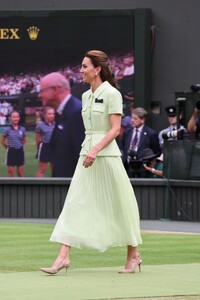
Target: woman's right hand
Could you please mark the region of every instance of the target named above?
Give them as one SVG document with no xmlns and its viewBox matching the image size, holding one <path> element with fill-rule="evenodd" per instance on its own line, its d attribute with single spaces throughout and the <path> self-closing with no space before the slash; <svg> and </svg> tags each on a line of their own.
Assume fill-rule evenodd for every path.
<svg viewBox="0 0 200 300">
<path fill-rule="evenodd" d="M 147 171 L 151 172 L 152 167 L 150 167 L 145 164 L 143 164 L 143 166 Z"/>
<path fill-rule="evenodd" d="M 91 167 L 95 160 L 97 156 L 99 151 L 98 151 L 97 147 L 94 146 L 87 154 L 84 159 L 83 162 L 83 166 L 86 168 Z"/>
</svg>

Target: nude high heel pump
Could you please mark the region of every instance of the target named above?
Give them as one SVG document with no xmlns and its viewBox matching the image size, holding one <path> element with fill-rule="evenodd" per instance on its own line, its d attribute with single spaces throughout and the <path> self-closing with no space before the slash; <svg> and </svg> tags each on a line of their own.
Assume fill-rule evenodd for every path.
<svg viewBox="0 0 200 300">
<path fill-rule="evenodd" d="M 139 268 L 139 272 L 141 272 L 141 268 L 142 260 L 140 255 L 139 254 L 135 260 L 134 258 L 134 260 L 131 267 L 129 268 L 125 268 L 119 271 L 118 273 L 123 274 L 131 273 L 135 273 L 138 266 Z"/>
<path fill-rule="evenodd" d="M 62 269 L 66 268 L 66 273 L 64 274 L 66 274 L 68 269 L 70 266 L 70 264 L 67 264 L 63 263 L 62 265 L 57 268 L 51 268 L 53 267 L 49 268 L 40 268 L 41 271 L 48 274 L 53 275 L 54 275 L 60 271 Z"/>
</svg>

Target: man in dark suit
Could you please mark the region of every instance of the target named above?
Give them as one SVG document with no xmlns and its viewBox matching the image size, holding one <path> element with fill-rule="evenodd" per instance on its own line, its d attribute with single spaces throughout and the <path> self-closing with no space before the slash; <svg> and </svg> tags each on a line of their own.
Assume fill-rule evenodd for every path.
<svg viewBox="0 0 200 300">
<path fill-rule="evenodd" d="M 132 125 L 134 126 L 128 128 L 124 133 L 122 139 L 122 159 L 125 167 L 130 178 L 131 177 L 145 177 L 146 172 L 143 167 L 142 160 L 142 154 L 144 149 L 149 148 L 156 154 L 160 155 L 161 151 L 159 144 L 158 134 L 151 128 L 146 125 L 145 121 L 147 113 L 145 109 L 141 107 L 139 107 L 132 110 Z"/>
<path fill-rule="evenodd" d="M 43 106 L 50 106 L 54 108 L 56 112 L 55 128 L 52 134 L 51 141 L 53 152 L 53 177 L 72 177 L 79 157 L 79 153 L 81 148 L 81 144 L 84 138 L 84 128 L 82 119 L 81 114 L 82 104 L 80 100 L 71 95 L 70 90 L 70 86 L 68 80 L 64 76 L 59 73 L 54 72 L 47 75 L 41 79 L 40 86 L 39 98 L 42 100 Z"/>
</svg>

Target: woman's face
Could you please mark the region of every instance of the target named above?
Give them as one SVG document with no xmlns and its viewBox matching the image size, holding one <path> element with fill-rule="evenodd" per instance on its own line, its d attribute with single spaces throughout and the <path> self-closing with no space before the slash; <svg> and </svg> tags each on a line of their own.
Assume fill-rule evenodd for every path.
<svg viewBox="0 0 200 300">
<path fill-rule="evenodd" d="M 169 124 L 174 125 L 176 125 L 177 121 L 177 116 L 175 115 L 173 116 L 168 116 L 168 118 Z"/>
<path fill-rule="evenodd" d="M 13 125 L 17 125 L 19 122 L 20 118 L 19 113 L 15 112 L 11 114 L 10 119 L 10 120 Z"/>
<path fill-rule="evenodd" d="M 156 159 L 152 159 L 151 162 L 151 166 L 154 167 L 155 167 L 156 163 Z"/>
<path fill-rule="evenodd" d="M 80 71 L 82 75 L 83 82 L 88 83 L 92 83 L 96 77 L 97 71 L 98 68 L 95 68 L 91 62 L 91 61 L 88 57 L 84 57 L 83 61 L 82 62 L 82 66 L 80 70 Z"/>
<path fill-rule="evenodd" d="M 55 116 L 55 112 L 54 109 L 48 109 L 45 115 L 45 118 L 46 122 L 50 122 L 50 123 L 54 121 Z"/>
</svg>

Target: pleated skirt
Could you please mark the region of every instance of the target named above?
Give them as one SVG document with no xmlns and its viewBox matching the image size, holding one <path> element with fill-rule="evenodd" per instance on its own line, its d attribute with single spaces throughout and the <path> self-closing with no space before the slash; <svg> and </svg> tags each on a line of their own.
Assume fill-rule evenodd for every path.
<svg viewBox="0 0 200 300">
<path fill-rule="evenodd" d="M 103 252 L 110 247 L 131 245 L 136 246 L 142 243 L 140 232 L 140 224 L 138 208 L 136 200 L 132 186 L 123 165 L 120 157 L 106 157 L 98 156 L 92 166 L 88 168 L 83 168 L 83 156 L 80 156 L 74 175 L 71 182 L 63 208 L 49 241 L 57 242 L 78 248 L 86 248 L 95 249 Z"/>
</svg>

